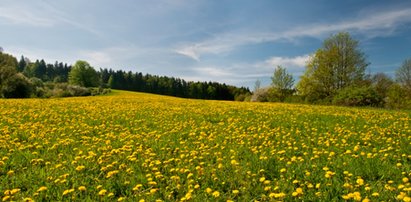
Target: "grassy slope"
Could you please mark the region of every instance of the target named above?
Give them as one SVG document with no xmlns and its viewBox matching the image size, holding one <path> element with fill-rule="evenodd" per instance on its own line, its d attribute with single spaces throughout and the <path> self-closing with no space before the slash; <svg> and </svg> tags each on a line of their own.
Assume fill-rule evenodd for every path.
<svg viewBox="0 0 411 202">
<path fill-rule="evenodd" d="M 106 96 L 54 99 L 0 100 L 0 196 L 4 199 L 20 200 L 27 198 L 38 200 L 127 200 L 146 199 L 210 201 L 219 200 L 249 201 L 254 200 L 288 200 L 297 199 L 329 201 L 347 199 L 392 200 L 410 195 L 411 184 L 407 182 L 411 174 L 411 113 L 399 111 L 269 103 L 251 103 L 193 100 L 115 90 L 112 95 Z M 87 190 L 78 190 L 83 185 Z M 39 192 L 43 186 L 48 189 Z"/>
</svg>

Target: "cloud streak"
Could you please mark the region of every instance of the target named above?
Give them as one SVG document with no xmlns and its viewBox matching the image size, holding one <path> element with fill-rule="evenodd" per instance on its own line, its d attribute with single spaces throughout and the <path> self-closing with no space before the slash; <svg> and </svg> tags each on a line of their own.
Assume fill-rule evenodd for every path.
<svg viewBox="0 0 411 202">
<path fill-rule="evenodd" d="M 377 12 L 375 11 L 364 16 L 360 16 L 356 19 L 348 20 L 339 22 L 323 24 L 315 24 L 293 28 L 283 32 L 271 32 L 259 33 L 255 32 L 237 33 L 223 33 L 211 39 L 195 43 L 189 43 L 176 49 L 175 52 L 190 58 L 194 60 L 199 61 L 202 55 L 209 54 L 218 54 L 230 51 L 240 46 L 251 44 L 256 44 L 266 42 L 274 42 L 280 40 L 294 40 L 303 37 L 308 37 L 321 38 L 332 33 L 340 31 L 348 31 L 363 35 L 368 38 L 391 35 L 396 30 L 398 26 L 411 22 L 411 8 L 404 8 L 401 9 Z"/>
<path fill-rule="evenodd" d="M 0 18 L 2 18 L 8 22 L 8 23 L 17 24 L 22 24 L 39 27 L 49 27 L 54 25 L 56 21 L 51 18 L 47 18 L 43 16 L 41 16 L 37 13 L 31 11 L 23 6 L 24 7 L 4 7 L 0 8 Z"/>
</svg>

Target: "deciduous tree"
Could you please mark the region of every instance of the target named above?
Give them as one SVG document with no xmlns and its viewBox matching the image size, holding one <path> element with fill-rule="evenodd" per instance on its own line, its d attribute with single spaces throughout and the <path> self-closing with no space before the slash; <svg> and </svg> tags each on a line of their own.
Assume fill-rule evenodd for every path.
<svg viewBox="0 0 411 202">
<path fill-rule="evenodd" d="M 322 47 L 318 50 L 316 52 L 307 64 L 306 70 L 298 85 L 298 89 L 301 94 L 307 97 L 310 97 L 311 101 L 320 99 L 331 98 L 341 89 L 354 85 L 360 84 L 364 77 L 366 68 L 369 64 L 366 60 L 364 53 L 359 48 L 358 41 L 352 38 L 348 32 L 341 32 L 325 40 Z"/>
<path fill-rule="evenodd" d="M 80 86 L 85 87 L 97 87 L 99 84 L 99 77 L 97 73 L 93 67 L 89 65 L 86 61 L 78 60 L 72 68 L 69 74 L 69 83 L 71 84 Z"/>
</svg>

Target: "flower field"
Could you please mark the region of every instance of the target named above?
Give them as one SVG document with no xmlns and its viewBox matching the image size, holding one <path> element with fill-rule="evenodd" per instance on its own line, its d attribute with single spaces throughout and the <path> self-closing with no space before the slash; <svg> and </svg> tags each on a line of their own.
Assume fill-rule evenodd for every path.
<svg viewBox="0 0 411 202">
<path fill-rule="evenodd" d="M 211 201 L 291 201 L 295 200 L 318 201 L 411 201 L 411 112 L 368 109 L 269 103 L 246 103 L 181 99 L 147 94 L 117 91 L 109 96 L 55 99 L 0 100 L 0 196 L 3 201 Z"/>
</svg>

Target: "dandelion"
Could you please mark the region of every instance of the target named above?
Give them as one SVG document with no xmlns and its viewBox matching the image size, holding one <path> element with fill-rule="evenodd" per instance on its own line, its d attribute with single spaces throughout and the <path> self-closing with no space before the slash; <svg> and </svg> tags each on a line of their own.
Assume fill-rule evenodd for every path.
<svg viewBox="0 0 411 202">
<path fill-rule="evenodd" d="M 19 190 L 21 189 L 12 189 L 10 192 L 11 195 L 13 195 L 21 191 Z"/>
<path fill-rule="evenodd" d="M 77 188 L 79 189 L 77 190 L 82 191 L 86 191 L 87 190 L 85 186 L 81 186 Z"/>
<path fill-rule="evenodd" d="M 47 189 L 47 187 L 45 186 L 40 187 L 37 191 L 38 192 L 46 191 Z"/>
<path fill-rule="evenodd" d="M 98 194 L 100 196 L 104 196 L 107 192 L 107 190 L 105 189 L 103 189 L 99 191 Z"/>
<path fill-rule="evenodd" d="M 212 194 L 213 197 L 218 198 L 220 195 L 221 194 L 217 191 L 214 191 Z"/>
<path fill-rule="evenodd" d="M 63 193 L 63 196 L 67 195 L 75 191 L 74 189 L 69 189 L 67 191 L 66 189 Z"/>
<path fill-rule="evenodd" d="M 299 196 L 303 194 L 303 189 L 302 188 L 298 188 L 292 193 L 292 196 L 296 197 L 294 196 Z"/>
<path fill-rule="evenodd" d="M 10 199 L 12 197 L 9 195 L 7 195 L 3 197 L 2 200 L 2 201 L 6 201 Z"/>
<path fill-rule="evenodd" d="M 362 185 L 364 185 L 364 180 L 360 178 L 356 180 L 356 183 L 361 186 Z"/>
<path fill-rule="evenodd" d="M 77 171 L 81 171 L 85 169 L 85 166 L 84 166 L 80 165 L 82 166 L 77 166 L 75 170 Z"/>
</svg>

